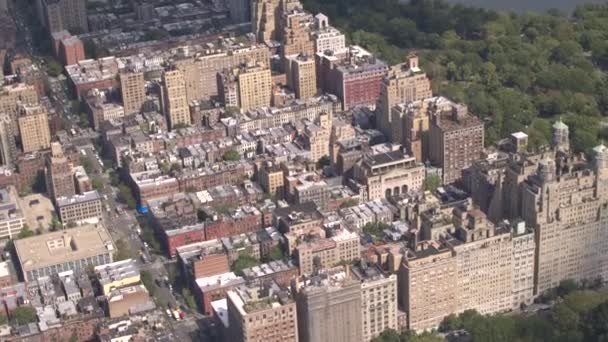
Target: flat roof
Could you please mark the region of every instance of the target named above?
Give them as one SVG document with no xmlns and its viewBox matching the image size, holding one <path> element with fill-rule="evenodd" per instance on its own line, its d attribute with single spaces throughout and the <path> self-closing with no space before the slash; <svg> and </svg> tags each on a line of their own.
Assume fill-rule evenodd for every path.
<svg viewBox="0 0 608 342">
<path fill-rule="evenodd" d="M 53 232 L 46 234 L 18 240 L 15 241 L 15 247 L 23 272 L 44 267 L 54 265 L 68 261 L 78 260 L 114 251 L 114 245 L 111 236 L 102 224 L 98 223 L 96 224 L 89 224 L 66 230 Z"/>
<path fill-rule="evenodd" d="M 56 199 L 58 207 L 62 207 L 74 204 L 81 203 L 98 200 L 101 200 L 101 197 L 97 190 L 86 192 L 72 196 L 66 197 L 60 197 Z"/>
</svg>

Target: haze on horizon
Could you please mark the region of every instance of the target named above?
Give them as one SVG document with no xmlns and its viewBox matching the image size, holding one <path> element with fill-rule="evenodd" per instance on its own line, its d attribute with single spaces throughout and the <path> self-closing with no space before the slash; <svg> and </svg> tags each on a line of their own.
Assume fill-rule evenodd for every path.
<svg viewBox="0 0 608 342">
<path fill-rule="evenodd" d="M 530 11 L 541 12 L 545 12 L 549 9 L 554 8 L 570 13 L 574 10 L 576 6 L 588 3 L 608 3 L 606 0 L 445 0 L 450 3 L 460 3 L 472 6 L 498 10 L 521 12 Z"/>
</svg>

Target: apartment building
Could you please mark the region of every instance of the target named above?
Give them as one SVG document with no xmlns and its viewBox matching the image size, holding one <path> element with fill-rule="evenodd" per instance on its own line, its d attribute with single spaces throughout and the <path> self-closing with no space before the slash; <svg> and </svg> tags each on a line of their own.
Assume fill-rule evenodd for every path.
<svg viewBox="0 0 608 342">
<path fill-rule="evenodd" d="M 401 305 L 407 314 L 407 326 L 409 330 L 420 331 L 429 330 L 437 327 L 444 317 L 458 310 L 456 299 L 458 290 L 457 285 L 457 264 L 456 259 L 452 251 L 444 245 L 434 241 L 425 241 L 416 245 L 414 249 L 408 249 L 405 254 L 399 271 L 399 297 Z"/>
<path fill-rule="evenodd" d="M 361 281 L 361 297 L 362 305 L 361 309 L 362 317 L 362 341 L 369 341 L 381 334 L 384 330 L 389 329 L 398 330 L 398 325 L 397 318 L 398 314 L 397 299 L 397 277 L 395 274 L 387 275 L 376 265 L 369 265 L 364 258 L 359 264 L 351 267 L 353 278 Z"/>
<path fill-rule="evenodd" d="M 171 129 L 173 129 L 177 126 L 182 125 L 191 125 L 191 119 L 186 93 L 186 86 L 184 76 L 180 70 L 168 70 L 163 73 L 162 79 L 163 89 L 163 108 Z"/>
<path fill-rule="evenodd" d="M 291 295 L 289 290 L 281 288 L 275 283 L 271 281 L 257 285 L 253 284 L 248 286 L 244 285 L 227 292 L 228 317 L 230 328 L 230 341 L 241 342 L 250 341 L 265 342 L 263 341 L 276 342 L 290 341 L 298 342 L 298 329 L 296 304 Z"/>
<path fill-rule="evenodd" d="M 57 142 L 53 142 L 51 145 L 51 152 L 46 159 L 46 188 L 51 198 L 54 199 L 60 197 L 70 197 L 76 194 L 75 184 L 73 176 L 72 165 L 69 160 L 65 156 L 61 144 Z"/>
<path fill-rule="evenodd" d="M 415 55 L 408 55 L 407 62 L 390 67 L 388 74 L 383 80 L 381 84 L 380 98 L 378 104 L 378 112 L 376 116 L 376 127 L 388 137 L 395 141 L 392 137 L 392 118 L 391 113 L 392 109 L 396 104 L 416 101 L 432 97 L 432 92 L 430 80 L 424 72 L 419 66 L 419 58 Z"/>
<path fill-rule="evenodd" d="M 426 162 L 429 157 L 429 127 L 430 123 L 429 108 L 433 103 L 432 98 L 406 103 L 400 103 L 393 106 L 391 114 L 392 130 L 391 136 L 394 141 L 403 145 L 409 153 L 416 158 L 417 162 Z"/>
<path fill-rule="evenodd" d="M 140 112 L 144 103 L 146 100 L 146 92 L 144 76 L 143 72 L 130 72 L 125 70 L 119 73 L 122 100 L 125 115 L 136 114 Z"/>
<path fill-rule="evenodd" d="M 563 279 L 584 280 L 593 280 L 599 277 L 606 278 L 608 274 L 608 256 L 602 252 L 608 248 L 608 233 L 605 228 L 608 223 L 608 149 L 602 145 L 595 148 L 593 162 L 588 167 L 580 167 L 587 162 L 574 158 L 560 158 L 556 160 L 549 158 L 540 161 L 536 172 L 528 178 L 524 184 L 522 202 L 523 218 L 536 232 L 537 237 L 536 286 L 535 292 L 539 294 L 558 285 Z M 558 156 L 562 153 L 558 148 Z"/>
<path fill-rule="evenodd" d="M 296 257 L 300 270 L 300 275 L 309 275 L 319 270 L 326 269 L 334 267 L 342 262 L 349 262 L 360 258 L 359 241 L 359 235 L 344 229 L 340 229 L 332 236 L 326 239 L 314 239 L 298 244 L 296 250 Z"/>
<path fill-rule="evenodd" d="M 288 68 L 286 72 L 288 76 L 288 84 L 295 93 L 298 99 L 313 97 L 317 94 L 317 83 L 315 59 L 310 56 L 300 54 L 298 55 L 287 57 L 287 62 Z"/>
<path fill-rule="evenodd" d="M 461 179 L 462 171 L 470 166 L 472 162 L 480 158 L 482 152 L 484 147 L 484 124 L 480 119 L 470 114 L 466 105 L 454 103 L 446 99 L 441 98 L 437 98 L 435 104 L 438 109 L 431 114 L 430 135 L 430 148 L 429 152 L 430 161 L 436 166 L 442 168 L 443 182 L 449 184 Z"/>
<path fill-rule="evenodd" d="M 20 106 L 20 111 L 18 121 L 21 144 L 24 153 L 27 153 L 49 148 L 50 147 L 51 137 L 48 121 L 48 114 L 45 108 L 39 105 L 34 106 L 26 105 Z"/>
<path fill-rule="evenodd" d="M 138 284 L 140 281 L 140 271 L 136 260 L 132 259 L 123 260 L 94 267 L 95 274 L 104 295 L 109 295 L 113 290 L 132 285 Z"/>
<path fill-rule="evenodd" d="M 325 271 L 311 277 L 299 277 L 295 282 L 298 322 L 299 342 L 306 342 L 362 341 L 362 315 L 361 282 L 349 277 L 343 266 Z"/>
<path fill-rule="evenodd" d="M 88 25 L 86 9 L 86 0 L 40 0 L 38 6 L 40 6 L 40 11 L 41 17 L 39 18 L 42 25 L 51 33 L 65 30 L 87 32 L 88 30 Z"/>
</svg>

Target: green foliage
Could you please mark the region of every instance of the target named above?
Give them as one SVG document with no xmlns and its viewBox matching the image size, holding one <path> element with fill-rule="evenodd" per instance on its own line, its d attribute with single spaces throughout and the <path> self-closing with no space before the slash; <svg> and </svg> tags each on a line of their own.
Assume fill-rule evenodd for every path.
<svg viewBox="0 0 608 342">
<path fill-rule="evenodd" d="M 91 174 L 93 171 L 93 165 L 91 161 L 87 156 L 82 156 L 81 154 L 80 159 L 80 165 L 84 168 L 87 173 L 87 174 Z"/>
<path fill-rule="evenodd" d="M 84 113 L 85 112 L 80 112 L 78 116 L 79 118 L 79 126 L 82 128 L 87 128 L 91 127 L 91 123 L 88 114 Z"/>
<path fill-rule="evenodd" d="M 227 151 L 226 151 L 223 156 L 223 160 L 228 161 L 236 161 L 240 160 L 241 157 L 237 150 L 231 149 Z"/>
<path fill-rule="evenodd" d="M 365 225 L 362 229 L 363 233 L 368 234 L 374 238 L 376 240 L 380 240 L 383 236 L 384 235 L 383 231 L 392 227 L 390 225 L 383 222 L 370 222 Z"/>
<path fill-rule="evenodd" d="M 126 185 L 122 184 L 119 185 L 118 199 L 122 202 L 126 204 L 131 209 L 135 209 L 137 204 L 137 203 L 132 193 L 130 188 Z"/>
<path fill-rule="evenodd" d="M 432 80 L 433 92 L 467 104 L 471 112 L 486 122 L 486 144 L 491 144 L 517 131 L 526 131 L 530 136 L 530 148 L 535 149 L 548 143 L 550 136 L 549 123 L 563 115 L 565 123 L 571 126 L 572 146 L 575 151 L 588 153 L 604 134 L 599 124 L 602 116 L 608 115 L 608 78 L 605 73 L 608 68 L 608 5 L 586 5 L 578 7 L 571 18 L 565 15 L 527 13 L 519 15 L 496 12 L 450 4 L 444 1 L 421 0 L 411 1 L 389 0 L 304 0 L 307 9 L 329 15 L 337 26 L 346 32 L 351 43 L 359 44 L 375 53 L 389 63 L 401 62 L 406 51 L 413 48 L 420 51 L 422 66 Z"/>
<path fill-rule="evenodd" d="M 47 72 L 49 76 L 55 77 L 59 76 L 62 72 L 63 68 L 60 63 L 58 63 L 55 59 L 51 58 L 47 58 L 46 60 L 47 66 Z"/>
<path fill-rule="evenodd" d="M 264 262 L 268 262 L 273 261 L 282 260 L 284 256 L 280 245 L 276 245 L 271 248 L 268 254 L 269 255 L 264 256 L 262 261 Z"/>
<path fill-rule="evenodd" d="M 345 208 L 354 207 L 352 206 L 357 206 L 359 203 L 358 199 L 353 198 L 349 198 L 349 199 L 343 202 L 340 206 L 340 208 L 344 209 Z"/>
<path fill-rule="evenodd" d="M 245 253 L 241 253 L 237 259 L 235 260 L 231 266 L 231 271 L 235 273 L 237 275 L 242 276 L 243 274 L 242 270 L 258 265 L 259 261 Z"/>
<path fill-rule="evenodd" d="M 16 239 L 22 239 L 30 237 L 35 235 L 35 232 L 30 229 L 27 225 L 24 225 L 23 227 L 17 236 Z"/>
<path fill-rule="evenodd" d="M 427 191 L 434 191 L 442 185 L 442 181 L 440 177 L 434 174 L 430 174 L 425 177 L 424 184 L 424 189 Z"/>
<path fill-rule="evenodd" d="M 459 315 L 452 315 L 445 317 L 439 328 L 440 332 L 445 332 L 463 329 L 470 333 L 473 341 L 561 341 L 565 342 L 588 341 L 603 341 L 608 335 L 608 291 L 604 290 L 597 291 L 579 290 L 577 284 L 571 281 L 564 281 L 560 287 L 555 289 L 554 293 L 570 292 L 563 297 L 563 301 L 557 304 L 547 313 L 542 313 L 521 315 L 517 314 L 485 316 L 480 314 L 473 310 L 466 311 Z"/>
<path fill-rule="evenodd" d="M 116 252 L 115 252 L 113 257 L 114 261 L 119 261 L 128 259 L 133 257 L 132 251 L 130 246 L 129 246 L 124 240 L 120 239 L 116 241 Z"/>
<path fill-rule="evenodd" d="M 92 185 L 94 189 L 100 192 L 103 190 L 104 185 L 103 180 L 99 177 L 94 177 L 92 180 Z"/>
<path fill-rule="evenodd" d="M 8 320 L 6 316 L 2 315 L 0 315 L 0 326 L 4 325 L 8 323 Z"/>
<path fill-rule="evenodd" d="M 197 308 L 197 306 L 195 298 L 189 289 L 184 287 L 181 292 L 182 295 L 185 301 L 187 306 L 192 310 L 196 310 Z"/>
<path fill-rule="evenodd" d="M 154 281 L 152 274 L 148 271 L 141 271 L 140 276 L 142 282 L 152 297 L 154 295 L 157 289 L 157 287 Z"/>
<path fill-rule="evenodd" d="M 35 322 L 37 321 L 37 317 L 36 312 L 34 308 L 29 306 L 22 306 L 15 309 L 11 312 L 11 319 L 18 325 L 22 325 Z"/>
</svg>

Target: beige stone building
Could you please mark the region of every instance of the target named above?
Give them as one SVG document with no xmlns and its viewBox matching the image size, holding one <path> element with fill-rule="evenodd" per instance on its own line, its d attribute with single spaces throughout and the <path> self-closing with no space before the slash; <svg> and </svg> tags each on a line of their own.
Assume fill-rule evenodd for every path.
<svg viewBox="0 0 608 342">
<path fill-rule="evenodd" d="M 298 321 L 296 305 L 288 290 L 280 288 L 275 282 L 249 286 L 243 285 L 227 292 L 227 306 L 230 331 L 230 341 L 239 342 L 249 341 L 254 342 L 298 342 Z"/>
<path fill-rule="evenodd" d="M 171 128 L 172 129 L 177 125 L 190 125 L 191 123 L 190 113 L 186 93 L 186 86 L 183 74 L 178 70 L 169 70 L 164 72 L 162 77 L 163 89 L 163 107 Z"/>
<path fill-rule="evenodd" d="M 251 64 L 239 69 L 238 74 L 239 96 L 241 111 L 246 111 L 260 107 L 268 107 L 271 105 L 272 91 L 271 72 L 269 68 L 262 64 Z"/>
<path fill-rule="evenodd" d="M 337 164 L 338 155 L 340 150 L 339 142 L 355 138 L 355 129 L 350 123 L 345 121 L 341 119 L 335 119 L 332 123 L 332 127 L 330 137 L 330 158 L 333 167 Z"/>
<path fill-rule="evenodd" d="M 18 108 L 19 104 L 33 105 L 39 103 L 39 98 L 34 86 L 23 83 L 15 83 L 17 84 L 3 86 L 0 90 L 0 113 L 6 113 L 12 117 L 16 117 L 19 111 Z"/>
<path fill-rule="evenodd" d="M 289 71 L 287 71 L 288 75 L 288 81 L 289 85 L 299 99 L 312 97 L 317 94 L 317 87 L 316 66 L 314 58 L 302 54 L 294 56 L 288 58 Z"/>
<path fill-rule="evenodd" d="M 186 98 L 188 103 L 202 99 L 204 96 L 203 84 L 201 81 L 201 70 L 202 66 L 194 59 L 190 58 L 186 58 L 175 61 L 175 67 L 181 72 L 184 77 L 185 84 L 186 90 Z"/>
<path fill-rule="evenodd" d="M 86 221 L 90 221 L 94 223 L 98 221 L 102 218 L 102 199 L 98 192 L 94 190 L 95 191 L 90 191 L 69 197 L 60 197 L 56 199 L 57 206 L 59 213 L 59 217 L 64 224 L 77 223 L 81 223 Z"/>
<path fill-rule="evenodd" d="M 279 198 L 283 198 L 284 194 L 284 176 L 283 171 L 280 166 L 270 161 L 263 163 L 258 171 L 258 182 L 264 191 Z"/>
<path fill-rule="evenodd" d="M 252 30 L 258 42 L 264 43 L 269 42 L 272 40 L 277 40 L 277 31 L 279 30 L 280 8 L 281 0 L 254 0 L 252 3 Z"/>
<path fill-rule="evenodd" d="M 281 32 L 282 44 L 282 55 L 285 61 L 290 56 L 302 54 L 311 57 L 315 55 L 315 42 L 312 35 L 312 29 L 314 25 L 314 20 L 311 14 L 299 8 L 296 8 L 290 11 L 283 11 L 281 21 L 282 28 Z"/>
<path fill-rule="evenodd" d="M 415 101 L 433 97 L 430 81 L 427 76 L 419 66 L 419 58 L 415 55 L 409 55 L 407 62 L 393 66 L 389 70 L 388 74 L 384 79 L 381 85 L 381 92 L 376 115 L 378 129 L 382 131 L 387 137 L 391 137 L 392 133 L 392 117 L 391 112 L 394 105 Z"/>
<path fill-rule="evenodd" d="M 457 277 L 455 285 L 457 289 L 456 298 L 458 313 L 472 308 L 483 314 L 490 314 L 512 310 L 513 296 L 513 245 L 510 230 L 506 228 L 498 228 L 488 221 L 484 213 L 477 209 L 466 211 L 456 209 L 454 217 L 454 222 L 456 239 L 447 242 L 456 255 Z"/>
<path fill-rule="evenodd" d="M 135 114 L 140 112 L 144 103 L 146 100 L 146 93 L 145 82 L 143 72 L 121 72 L 119 75 L 124 111 L 125 115 Z"/>
<path fill-rule="evenodd" d="M 561 280 L 570 279 L 580 281 L 584 279 L 591 280 L 608 277 L 608 238 L 608 156 L 608 149 L 602 145 L 595 149 L 593 163 L 585 169 L 585 161 L 563 154 L 561 148 L 556 159 L 546 158 L 540 162 L 536 173 L 529 177 L 524 185 L 522 203 L 523 217 L 527 223 L 535 229 L 537 244 L 536 279 L 536 293 L 540 294 L 549 289 L 557 286 Z"/>
<path fill-rule="evenodd" d="M 304 138 L 306 146 L 310 151 L 310 159 L 314 162 L 325 156 L 329 156 L 329 134 L 326 130 L 319 126 L 314 124 L 310 124 L 305 127 L 304 134 Z"/>
<path fill-rule="evenodd" d="M 452 250 L 436 242 L 427 241 L 419 243 L 414 250 L 408 250 L 403 259 L 399 273 L 400 280 L 399 295 L 401 306 L 407 313 L 407 328 L 416 331 L 430 330 L 438 326 L 445 316 L 458 310 L 456 297 L 459 290 L 456 286 L 457 282 L 457 262 Z"/>
<path fill-rule="evenodd" d="M 48 148 L 50 147 L 51 138 L 49 125 L 48 122 L 48 115 L 46 109 L 41 106 L 31 106 L 25 105 L 20 107 L 20 114 L 18 120 L 20 137 L 23 151 L 26 153 Z"/>
<path fill-rule="evenodd" d="M 200 77 L 202 96 L 203 99 L 208 99 L 219 94 L 218 89 L 217 74 L 226 69 L 233 69 L 244 63 L 253 63 L 268 66 L 270 65 L 270 53 L 269 48 L 265 45 L 253 45 L 244 47 L 236 45 L 235 46 L 225 47 L 218 50 L 214 50 L 208 54 L 196 58 L 196 63 L 200 72 Z"/>
<path fill-rule="evenodd" d="M 429 157 L 429 106 L 433 102 L 428 99 L 405 103 L 396 104 L 392 109 L 392 135 L 393 141 L 401 144 L 415 157 L 418 162 L 426 162 Z"/>
<path fill-rule="evenodd" d="M 369 200 L 385 198 L 402 193 L 406 193 L 410 190 L 420 190 L 423 186 L 425 175 L 425 169 L 423 164 L 417 162 L 414 157 L 408 156 L 398 149 L 397 147 L 390 151 L 366 155 L 354 168 L 354 174 L 356 179 L 367 186 L 367 192 Z"/>
<path fill-rule="evenodd" d="M 295 283 L 298 318 L 299 342 L 305 342 L 362 341 L 361 282 L 348 276 L 343 267 L 321 272 L 317 277 L 300 277 Z"/>
<path fill-rule="evenodd" d="M 398 330 L 397 323 L 397 315 L 398 311 L 397 304 L 397 277 L 395 274 L 387 275 L 376 265 L 368 265 L 366 261 L 363 261 L 358 265 L 351 267 L 353 278 L 361 281 L 361 296 L 362 304 L 361 308 L 362 320 L 362 341 L 367 342 L 381 334 L 384 330 L 389 329 Z"/>
<path fill-rule="evenodd" d="M 296 257 L 298 261 L 301 275 L 310 275 L 317 269 L 327 269 L 335 266 L 342 262 L 349 262 L 360 258 L 359 243 L 359 238 L 357 234 L 344 229 L 337 232 L 334 236 L 326 239 L 316 239 L 301 243 L 297 247 Z"/>
<path fill-rule="evenodd" d="M 76 192 L 72 166 L 64 154 L 61 144 L 57 142 L 53 142 L 51 145 L 51 152 L 47 157 L 45 162 L 46 166 L 45 174 L 46 178 L 46 188 L 50 198 L 53 200 L 58 197 L 72 197 Z"/>
<path fill-rule="evenodd" d="M 468 112 L 467 106 L 461 104 L 457 104 L 444 98 L 439 97 L 434 100 L 434 108 L 431 114 L 430 135 L 430 147 L 429 154 L 430 160 L 434 165 L 442 168 L 444 183 L 449 184 L 461 179 L 462 170 L 467 168 L 476 160 L 480 158 L 484 147 L 484 125 L 482 121 Z"/>
</svg>

